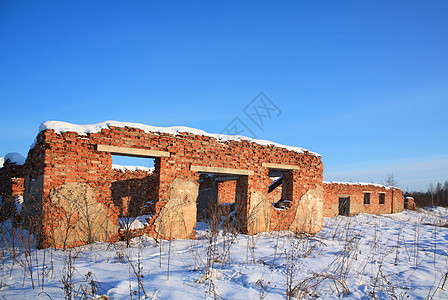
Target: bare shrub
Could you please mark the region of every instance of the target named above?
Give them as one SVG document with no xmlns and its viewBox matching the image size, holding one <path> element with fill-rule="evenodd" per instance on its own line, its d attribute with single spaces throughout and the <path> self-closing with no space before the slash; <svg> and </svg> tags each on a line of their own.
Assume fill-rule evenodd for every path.
<svg viewBox="0 0 448 300">
<path fill-rule="evenodd" d="M 305 298 L 308 296 L 318 297 L 316 290 L 324 284 L 327 283 L 331 284 L 334 288 L 338 296 L 342 296 L 349 295 L 350 291 L 344 279 L 336 275 L 329 274 L 325 274 L 313 273 L 311 276 L 301 281 L 291 289 L 290 294 L 290 300 L 292 297 Z"/>
<path fill-rule="evenodd" d="M 2 264 L 7 258 L 11 258 L 12 264 L 9 270 L 9 276 L 11 276 L 13 270 L 16 265 L 21 268 L 23 276 L 23 285 L 27 277 L 30 281 L 32 288 L 39 286 L 43 288 L 45 284 L 45 278 L 52 273 L 53 265 L 52 256 L 50 256 L 50 261 L 48 261 L 46 255 L 47 251 L 43 250 L 43 261 L 41 261 L 38 251 L 36 251 L 36 245 L 39 243 L 35 236 L 39 237 L 40 229 L 41 215 L 33 215 L 29 217 L 28 223 L 35 228 L 34 233 L 31 233 L 23 228 L 23 223 L 16 220 L 21 220 L 18 209 L 11 212 L 10 218 L 0 225 L 1 247 Z M 43 270 L 40 272 L 34 270 L 39 269 L 39 268 Z M 1 270 L 3 274 L 5 269 Z"/>
<path fill-rule="evenodd" d="M 265 281 L 264 279 L 260 279 L 256 281 L 255 285 L 259 287 L 259 299 L 262 300 L 268 295 L 272 288 L 271 286 L 271 282 L 269 281 Z"/>
<path fill-rule="evenodd" d="M 138 201 L 134 200 L 133 193 L 135 193 L 134 189 L 136 188 L 135 182 L 128 180 L 123 183 L 125 186 L 125 196 L 121 199 L 126 199 L 126 203 L 120 203 L 121 211 L 119 221 L 121 235 L 125 242 L 127 247 L 130 247 L 132 239 L 142 235 L 141 228 L 135 228 L 134 223 L 138 221 L 138 217 L 143 215 L 146 204 L 144 201 Z M 139 184 L 138 189 L 140 194 L 144 195 L 148 195 L 150 191 L 147 185 Z"/>
<path fill-rule="evenodd" d="M 76 269 L 75 266 L 75 262 L 79 254 L 79 252 L 75 249 L 70 249 L 65 251 L 64 264 L 64 268 L 63 266 L 61 281 L 63 285 L 64 294 L 66 300 L 70 300 L 75 299 L 76 294 L 74 278 L 75 273 Z"/>
</svg>

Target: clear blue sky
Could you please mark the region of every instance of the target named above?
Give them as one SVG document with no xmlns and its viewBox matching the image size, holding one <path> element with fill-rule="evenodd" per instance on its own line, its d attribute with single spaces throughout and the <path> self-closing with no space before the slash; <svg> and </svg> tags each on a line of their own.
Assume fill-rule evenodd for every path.
<svg viewBox="0 0 448 300">
<path fill-rule="evenodd" d="M 112 120 L 134 122 L 160 126 L 182 125 L 219 133 L 237 116 L 260 138 L 295 146 L 300 146 L 322 154 L 326 180 L 382 181 L 387 173 L 393 173 L 403 189 L 426 189 L 429 184 L 448 180 L 448 1 L 281 1 L 183 1 L 0 1 L 0 98 L 1 102 L 0 157 L 12 151 L 26 154 L 37 133 L 40 123 L 47 120 L 58 120 L 82 124 Z M 242 111 L 262 90 L 282 112 L 264 123 L 262 130 L 254 125 Z"/>
</svg>

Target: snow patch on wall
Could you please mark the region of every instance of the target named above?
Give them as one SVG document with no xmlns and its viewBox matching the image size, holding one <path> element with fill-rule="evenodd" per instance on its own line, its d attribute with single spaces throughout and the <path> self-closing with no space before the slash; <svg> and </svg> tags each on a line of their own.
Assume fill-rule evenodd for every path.
<svg viewBox="0 0 448 300">
<path fill-rule="evenodd" d="M 15 152 L 11 152 L 13 153 L 8 153 L 4 158 L 4 162 L 7 162 L 5 161 L 10 160 L 10 163 L 14 163 L 17 165 L 23 165 L 25 162 L 26 158 L 20 154 Z M 2 165 L 3 167 L 3 162 Z"/>
<path fill-rule="evenodd" d="M 324 184 L 332 184 L 351 185 L 355 185 L 368 186 L 383 187 L 387 189 L 393 189 L 391 188 L 400 189 L 397 187 L 391 186 L 387 186 L 380 184 L 375 183 L 357 182 L 347 182 L 329 181 L 323 181 Z"/>
<path fill-rule="evenodd" d="M 85 135 L 91 133 L 97 133 L 104 129 L 108 129 L 112 126 L 117 127 L 127 127 L 140 129 L 148 133 L 166 133 L 175 136 L 182 132 L 191 133 L 196 135 L 200 135 L 212 137 L 222 142 L 229 141 L 240 141 L 244 140 L 262 145 L 271 145 L 300 153 L 304 153 L 306 151 L 315 156 L 322 157 L 318 154 L 299 147 L 296 147 L 279 144 L 271 141 L 254 139 L 239 135 L 229 135 L 208 133 L 202 130 L 183 126 L 163 127 L 152 126 L 136 123 L 112 121 L 107 121 L 99 123 L 86 125 L 80 125 L 59 121 L 46 121 L 40 125 L 39 132 L 49 129 L 53 129 L 56 133 L 67 132 L 75 132 L 81 135 Z"/>
</svg>

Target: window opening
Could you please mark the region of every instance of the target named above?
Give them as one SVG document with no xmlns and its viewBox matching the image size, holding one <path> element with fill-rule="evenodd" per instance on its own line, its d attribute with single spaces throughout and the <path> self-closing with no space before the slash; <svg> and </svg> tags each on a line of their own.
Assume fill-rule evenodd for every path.
<svg viewBox="0 0 448 300">
<path fill-rule="evenodd" d="M 125 171 L 127 170 L 132 171 L 140 170 L 153 172 L 155 167 L 155 158 L 148 158 L 136 157 L 116 155 L 111 155 L 112 159 L 112 169 L 120 170 Z"/>
<path fill-rule="evenodd" d="M 274 207 L 278 210 L 286 210 L 291 207 L 291 205 L 293 198 L 292 172 L 292 170 L 269 169 L 268 176 L 272 181 L 268 188 L 268 195 L 269 193 Z"/>
<path fill-rule="evenodd" d="M 370 199 L 371 193 L 369 192 L 365 192 L 364 195 L 364 205 L 370 205 Z"/>
<path fill-rule="evenodd" d="M 385 203 L 385 194 L 383 193 L 379 193 L 379 203 L 380 205 L 384 205 Z"/>
<path fill-rule="evenodd" d="M 339 197 L 339 215 L 345 216 L 349 216 L 350 208 L 350 197 Z"/>
<path fill-rule="evenodd" d="M 198 182 L 199 184 L 199 189 L 197 201 L 197 226 L 205 226 L 205 222 L 215 219 L 221 220 L 225 223 L 233 222 L 235 216 L 236 204 L 236 192 L 238 176 L 233 175 L 210 173 L 200 173 Z"/>
</svg>

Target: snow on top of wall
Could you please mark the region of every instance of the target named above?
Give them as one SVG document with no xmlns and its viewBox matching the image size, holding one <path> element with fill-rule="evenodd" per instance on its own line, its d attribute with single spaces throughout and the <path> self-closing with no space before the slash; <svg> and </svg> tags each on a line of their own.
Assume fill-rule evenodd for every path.
<svg viewBox="0 0 448 300">
<path fill-rule="evenodd" d="M 0 157 L 0 168 L 3 167 L 4 161 L 4 157 Z"/>
<path fill-rule="evenodd" d="M 383 187 L 387 189 L 395 188 L 396 189 L 400 189 L 397 187 L 391 186 L 387 186 L 380 184 L 375 183 L 359 182 L 347 182 L 329 181 L 323 181 L 323 183 L 328 184 L 336 184 L 353 185 L 370 186 Z"/>
<path fill-rule="evenodd" d="M 124 165 L 112 164 L 112 169 L 120 170 L 124 172 L 127 170 L 132 171 L 137 171 L 137 170 L 149 172 L 152 172 L 156 169 L 152 167 L 136 166 Z"/>
<path fill-rule="evenodd" d="M 11 153 L 8 153 L 4 158 L 4 162 L 7 162 L 5 161 L 10 160 L 10 163 L 14 163 L 17 165 L 21 165 L 25 164 L 25 162 L 26 158 L 20 154 L 15 152 Z M 3 167 L 3 162 L 2 165 Z"/>
<path fill-rule="evenodd" d="M 199 129 L 181 126 L 165 127 L 159 127 L 136 123 L 112 121 L 107 121 L 99 123 L 87 125 L 79 125 L 61 121 L 46 121 L 40 125 L 39 132 L 43 131 L 47 129 L 51 129 L 58 133 L 71 131 L 72 132 L 76 132 L 81 135 L 85 135 L 89 133 L 95 133 L 99 132 L 103 129 L 108 129 L 112 126 L 117 127 L 127 127 L 140 129 L 146 132 L 151 132 L 166 133 L 174 135 L 174 136 L 182 132 L 192 133 L 192 134 L 212 137 L 222 142 L 229 141 L 239 141 L 244 140 L 262 145 L 271 145 L 300 153 L 307 151 L 312 155 L 320 157 L 322 156 L 318 154 L 299 147 L 296 147 L 279 144 L 271 141 L 254 139 L 239 135 L 212 134 Z"/>
</svg>

